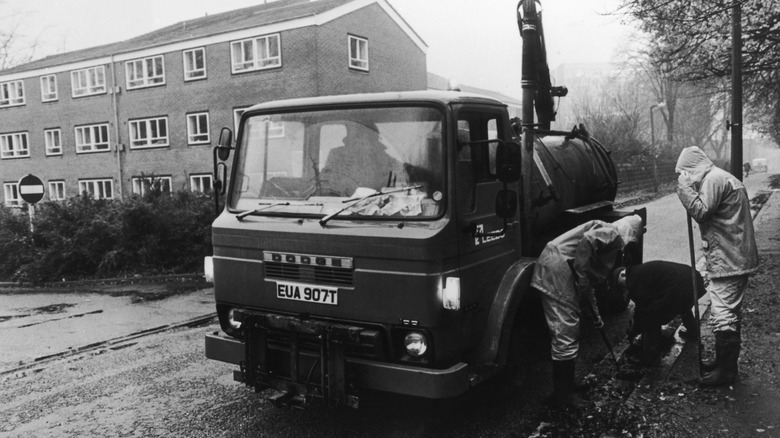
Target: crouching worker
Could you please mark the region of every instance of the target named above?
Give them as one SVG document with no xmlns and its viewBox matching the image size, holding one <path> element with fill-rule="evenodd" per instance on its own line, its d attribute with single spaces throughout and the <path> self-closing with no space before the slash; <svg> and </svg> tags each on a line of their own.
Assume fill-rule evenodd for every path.
<svg viewBox="0 0 780 438">
<path fill-rule="evenodd" d="M 697 322 L 692 311 L 694 303 L 691 275 L 692 266 L 665 261 L 651 261 L 645 263 L 618 269 L 615 273 L 616 278 L 615 282 L 635 304 L 633 326 L 629 328 L 628 334 L 630 343 L 641 333 L 641 351 L 634 360 L 645 366 L 653 365 L 661 352 L 662 337 L 662 326 L 670 322 L 679 315 L 686 330 L 679 333 L 686 339 L 693 339 L 698 331 Z M 705 292 L 704 282 L 701 275 L 696 271 L 697 291 L 699 299 Z"/>
<path fill-rule="evenodd" d="M 554 391 L 550 401 L 554 406 L 582 408 L 586 403 L 574 392 L 575 362 L 579 348 L 581 310 L 580 301 L 586 298 L 594 312 L 594 322 L 600 328 L 604 325 L 599 313 L 593 285 L 606 281 L 621 255 L 625 240 L 620 235 L 641 235 L 642 220 L 637 216 L 620 219 L 621 224 L 617 225 L 595 220 L 587 222 L 559 236 L 548 243 L 539 256 L 530 285 L 540 291 L 542 305 L 551 339 L 551 353 L 553 364 L 553 379 Z"/>
</svg>

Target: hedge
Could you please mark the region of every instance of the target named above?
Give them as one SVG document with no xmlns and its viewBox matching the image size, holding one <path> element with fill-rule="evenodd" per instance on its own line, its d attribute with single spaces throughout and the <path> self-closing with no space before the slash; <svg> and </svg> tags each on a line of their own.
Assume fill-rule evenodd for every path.
<svg viewBox="0 0 780 438">
<path fill-rule="evenodd" d="M 150 191 L 144 197 L 134 196 L 126 200 L 96 200 L 88 196 L 77 196 L 61 202 L 46 202 L 35 205 L 34 232 L 30 232 L 28 209 L 0 208 L 0 281 L 40 282 L 130 276 L 138 274 L 150 275 L 200 272 L 203 257 L 211 254 L 211 235 L 210 226 L 214 216 L 213 200 L 211 196 L 184 191 L 169 193 Z"/>
</svg>

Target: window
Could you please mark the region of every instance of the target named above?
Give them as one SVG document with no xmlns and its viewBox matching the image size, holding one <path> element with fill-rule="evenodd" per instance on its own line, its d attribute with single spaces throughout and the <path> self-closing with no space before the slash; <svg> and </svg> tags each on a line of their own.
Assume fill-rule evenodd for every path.
<svg viewBox="0 0 780 438">
<path fill-rule="evenodd" d="M 113 183 L 111 179 L 92 179 L 88 180 L 79 180 L 79 192 L 84 195 L 90 196 L 96 199 L 113 199 Z"/>
<path fill-rule="evenodd" d="M 151 189 L 158 190 L 163 193 L 171 193 L 171 184 L 172 180 L 170 176 L 163 177 L 132 177 L 132 187 L 133 193 L 142 196 Z"/>
<path fill-rule="evenodd" d="M 348 38 L 349 48 L 349 67 L 355 69 L 367 71 L 369 70 L 368 57 L 368 40 L 366 39 L 350 35 Z"/>
<path fill-rule="evenodd" d="M 76 144 L 76 149 L 77 153 L 83 153 L 107 151 L 110 149 L 109 143 L 108 124 L 101 124 L 97 125 L 93 125 L 77 127 L 75 128 Z"/>
<path fill-rule="evenodd" d="M 72 90 L 72 97 L 78 97 L 92 95 L 106 92 L 105 70 L 104 65 L 71 72 Z"/>
<path fill-rule="evenodd" d="M 25 104 L 24 90 L 23 81 L 21 80 L 2 83 L 0 83 L 0 107 L 16 106 Z"/>
<path fill-rule="evenodd" d="M 188 114 L 187 116 L 188 144 L 198 144 L 209 143 L 210 139 L 209 132 L 209 120 L 208 113 L 197 113 L 193 114 Z"/>
<path fill-rule="evenodd" d="M 232 71 L 234 73 L 277 67 L 281 66 L 281 59 L 280 38 L 279 34 L 274 34 L 256 38 L 233 42 L 231 44 L 231 49 Z"/>
<path fill-rule="evenodd" d="M 187 81 L 206 78 L 206 68 L 205 49 L 203 48 L 194 49 L 183 51 L 183 60 L 184 80 Z"/>
<path fill-rule="evenodd" d="M 212 190 L 213 184 L 212 174 L 200 174 L 198 175 L 190 175 L 190 185 L 191 191 L 196 192 L 208 192 Z"/>
<path fill-rule="evenodd" d="M 49 199 L 52 201 L 58 201 L 66 199 L 65 189 L 65 185 L 64 181 L 51 181 L 48 183 L 49 189 Z"/>
<path fill-rule="evenodd" d="M 18 183 L 4 183 L 4 195 L 5 205 L 8 207 L 15 207 L 20 206 L 22 202 L 18 189 Z"/>
<path fill-rule="evenodd" d="M 129 121 L 130 139 L 131 148 L 144 148 L 168 146 L 167 117 Z"/>
<path fill-rule="evenodd" d="M 28 134 L 24 132 L 16 133 L 0 134 L 0 158 L 4 159 L 13 158 L 29 157 Z"/>
<path fill-rule="evenodd" d="M 54 75 L 49 75 L 40 77 L 41 85 L 41 96 L 42 102 L 56 101 L 58 98 L 56 76 Z"/>
<path fill-rule="evenodd" d="M 48 129 L 44 130 L 45 140 L 45 151 L 46 155 L 62 155 L 61 136 L 61 129 Z"/>
<path fill-rule="evenodd" d="M 127 88 L 132 89 L 164 84 L 165 83 L 164 70 L 164 66 L 163 55 L 131 61 L 125 62 L 127 83 Z"/>
</svg>

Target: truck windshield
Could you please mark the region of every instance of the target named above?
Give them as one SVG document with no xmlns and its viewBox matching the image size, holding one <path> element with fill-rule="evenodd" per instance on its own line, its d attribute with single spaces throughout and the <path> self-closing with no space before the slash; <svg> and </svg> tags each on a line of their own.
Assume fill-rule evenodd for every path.
<svg viewBox="0 0 780 438">
<path fill-rule="evenodd" d="M 280 215 L 325 216 L 338 212 L 338 218 L 423 218 L 437 216 L 443 209 L 443 191 L 442 114 L 439 109 L 419 107 L 368 108 L 251 115 L 245 120 L 238 150 L 235 175 L 228 206 L 244 215 Z M 361 203 L 354 200 L 376 193 Z"/>
</svg>

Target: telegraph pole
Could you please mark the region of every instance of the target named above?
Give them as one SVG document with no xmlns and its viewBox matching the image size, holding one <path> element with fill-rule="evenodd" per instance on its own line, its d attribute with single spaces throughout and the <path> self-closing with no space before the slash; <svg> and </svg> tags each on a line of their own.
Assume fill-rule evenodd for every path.
<svg viewBox="0 0 780 438">
<path fill-rule="evenodd" d="M 731 165 L 731 173 L 740 180 L 743 180 L 743 171 L 742 167 L 743 153 L 743 131 L 742 108 L 743 93 L 742 86 L 742 46 L 741 37 L 742 33 L 741 24 L 741 6 L 738 0 L 734 0 L 732 9 L 732 119 L 730 126 L 731 132 L 731 153 L 730 157 Z"/>
</svg>

